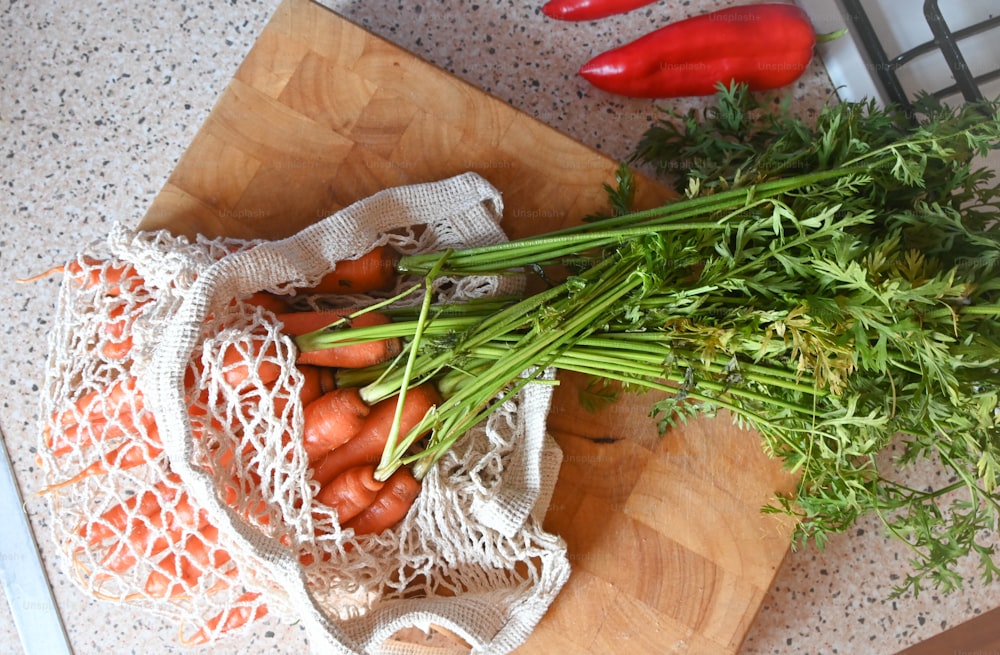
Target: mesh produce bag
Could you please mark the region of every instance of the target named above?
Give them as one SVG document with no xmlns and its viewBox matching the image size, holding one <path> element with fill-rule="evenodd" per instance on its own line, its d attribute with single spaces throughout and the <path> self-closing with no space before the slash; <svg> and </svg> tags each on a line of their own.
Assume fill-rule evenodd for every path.
<svg viewBox="0 0 1000 655">
<path fill-rule="evenodd" d="M 524 641 L 570 575 L 564 542 L 540 528 L 562 456 L 544 430 L 551 385 L 531 384 L 463 438 L 424 477 L 419 495 L 403 521 L 382 534 L 358 535 L 339 526 L 335 513 L 313 499 L 318 490 L 302 445 L 302 372 L 295 366 L 296 348 L 271 311 L 246 299 L 262 289 L 314 307 L 325 299 L 295 295 L 295 289 L 312 286 L 339 261 L 355 258 L 383 243 L 407 254 L 494 243 L 505 238 L 497 223 L 503 208 L 499 194 L 479 176 L 467 174 L 439 182 L 385 190 L 289 237 L 280 241 L 192 240 L 116 227 L 106 239 L 87 248 L 65 267 L 42 398 L 40 460 L 52 513 L 51 527 L 68 570 L 87 593 L 164 614 L 176 620 L 185 644 L 213 643 L 268 615 L 305 624 L 315 653 L 422 653 L 430 647 L 390 638 L 403 628 L 436 625 L 460 636 L 477 652 L 506 653 Z M 436 281 L 439 298 L 446 301 L 511 293 L 512 279 L 479 277 Z M 373 298 L 352 297 L 340 302 L 371 303 Z"/>
</svg>

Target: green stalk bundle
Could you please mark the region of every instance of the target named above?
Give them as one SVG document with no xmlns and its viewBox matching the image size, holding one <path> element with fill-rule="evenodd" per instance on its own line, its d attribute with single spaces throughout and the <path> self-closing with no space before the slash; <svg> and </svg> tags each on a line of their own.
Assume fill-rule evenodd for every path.
<svg viewBox="0 0 1000 655">
<path fill-rule="evenodd" d="M 624 165 L 609 195 L 614 212 L 561 231 L 482 248 L 402 257 L 400 270 L 432 282 L 434 277 L 547 271 L 548 288 L 530 296 L 438 306 L 427 295 L 421 308 L 393 310 L 395 323 L 375 328 L 323 331 L 299 338 L 302 349 L 400 335 L 408 343 L 398 361 L 370 370 L 343 372 L 339 383 L 360 386 L 367 401 L 376 401 L 418 382 L 435 380 L 447 399 L 416 429 L 387 448 L 380 475 L 412 462 L 420 473 L 499 403 L 550 369 L 574 371 L 613 381 L 628 391 L 657 390 L 651 410 L 663 430 L 692 416 L 722 410 L 759 433 L 765 449 L 797 475 L 797 492 L 764 509 L 797 517 L 797 542 L 812 539 L 819 544 L 872 511 L 913 550 L 913 573 L 894 591 L 918 593 L 926 583 L 945 591 L 963 584 L 956 565 L 965 557 L 976 557 L 983 580 L 991 581 L 996 570 L 988 537 L 998 530 L 1000 449 L 1000 239 L 993 226 L 1000 216 L 1000 195 L 990 171 L 976 167 L 975 158 L 1000 144 L 998 103 L 985 103 L 952 110 L 923 97 L 919 117 L 865 103 L 829 104 L 811 125 L 765 104 L 741 87 L 720 89 L 718 107 L 704 115 L 670 115 L 646 132 L 636 158 L 676 177 L 681 198 L 647 211 L 630 211 L 634 180 Z M 931 457 L 947 468 L 952 478 L 939 489 L 913 489 L 901 481 L 911 463 Z M 880 454 L 895 443 L 900 452 L 888 466 Z M 415 438 L 431 428 L 427 441 Z"/>
</svg>

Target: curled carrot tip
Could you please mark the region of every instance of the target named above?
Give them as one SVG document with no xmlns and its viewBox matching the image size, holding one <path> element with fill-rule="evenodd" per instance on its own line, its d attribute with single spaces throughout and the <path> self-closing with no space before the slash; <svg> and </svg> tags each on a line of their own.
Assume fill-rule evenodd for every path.
<svg viewBox="0 0 1000 655">
<path fill-rule="evenodd" d="M 37 492 L 37 496 L 44 496 L 49 494 L 59 489 L 66 485 L 66 481 L 58 483 L 44 487 Z"/>
<path fill-rule="evenodd" d="M 16 282 L 24 284 L 31 283 L 38 281 L 59 273 L 63 273 L 65 270 L 65 265 L 57 265 L 47 270 L 27 278 L 20 278 L 16 279 Z"/>
<path fill-rule="evenodd" d="M 93 466 L 69 478 L 44 487 L 37 492 L 40 497 L 74 484 L 98 472 L 90 470 Z"/>
<path fill-rule="evenodd" d="M 107 474 L 111 467 L 122 469 L 134 468 L 145 463 L 151 458 L 158 456 L 162 450 L 158 447 L 138 442 L 129 441 L 115 448 L 71 477 L 43 488 L 39 491 L 39 495 L 45 495 L 54 491 L 76 483 L 91 476 Z"/>
</svg>

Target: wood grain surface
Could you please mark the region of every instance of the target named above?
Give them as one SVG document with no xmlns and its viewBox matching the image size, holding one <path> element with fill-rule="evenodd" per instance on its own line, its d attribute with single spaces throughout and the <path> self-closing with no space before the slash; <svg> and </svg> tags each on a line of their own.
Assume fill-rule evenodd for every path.
<svg viewBox="0 0 1000 655">
<path fill-rule="evenodd" d="M 177 234 L 274 238 L 284 237 L 342 207 L 390 186 L 436 180 L 467 171 L 479 172 L 504 194 L 506 233 L 515 237 L 556 229 L 607 206 L 602 184 L 611 182 L 617 163 L 307 0 L 286 0 L 278 9 L 139 226 L 144 229 L 166 228 Z M 791 478 L 762 453 L 757 435 L 734 428 L 725 417 L 698 420 L 660 437 L 647 414 L 652 396 L 628 397 L 601 412 L 585 412 L 577 402 L 580 379 L 566 374 L 557 390 L 548 426 L 564 451 L 564 462 L 546 522 L 548 529 L 566 538 L 573 571 L 569 582 L 519 654 L 736 654 L 788 549 L 792 524 L 759 511 L 777 493 L 791 490 Z M 640 180 L 638 205 L 650 206 L 669 197 L 664 189 L 645 179 Z"/>
</svg>

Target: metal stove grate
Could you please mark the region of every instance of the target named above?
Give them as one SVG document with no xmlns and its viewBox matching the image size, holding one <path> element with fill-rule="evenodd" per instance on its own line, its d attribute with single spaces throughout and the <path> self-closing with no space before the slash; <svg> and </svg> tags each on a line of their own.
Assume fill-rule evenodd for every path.
<svg viewBox="0 0 1000 655">
<path fill-rule="evenodd" d="M 937 0 L 925 0 L 923 8 L 924 16 L 933 35 L 933 39 L 909 49 L 892 58 L 888 57 L 872 23 L 865 11 L 860 0 L 841 0 L 844 7 L 853 32 L 857 35 L 889 100 L 907 109 L 912 108 L 911 101 L 901 83 L 897 71 L 919 56 L 935 51 L 940 51 L 950 70 L 955 83 L 944 88 L 927 91 L 933 96 L 943 98 L 960 93 L 967 102 L 976 102 L 984 99 L 981 87 L 989 82 L 1000 79 L 1000 68 L 978 75 L 973 75 L 960 48 L 960 41 L 996 28 L 1000 28 L 1000 16 L 995 16 L 955 31 L 951 30 L 941 12 Z"/>
</svg>

